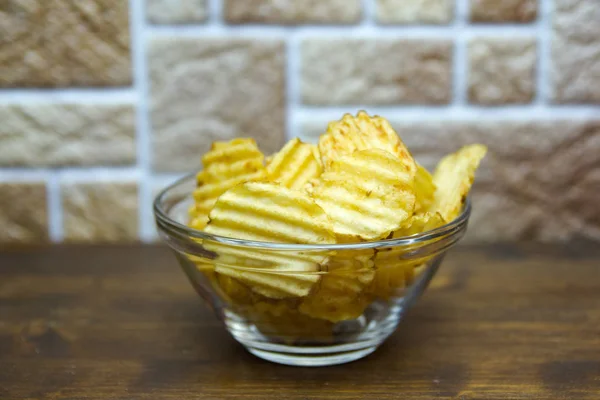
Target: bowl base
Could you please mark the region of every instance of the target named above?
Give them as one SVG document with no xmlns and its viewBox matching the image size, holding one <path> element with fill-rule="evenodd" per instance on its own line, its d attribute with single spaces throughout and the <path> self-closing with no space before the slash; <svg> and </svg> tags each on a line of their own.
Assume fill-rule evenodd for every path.
<svg viewBox="0 0 600 400">
<path fill-rule="evenodd" d="M 404 313 L 417 299 L 422 294 L 439 265 L 441 258 L 437 258 L 417 279 L 409 289 L 387 301 L 381 299 L 373 301 L 358 318 L 339 322 L 334 324 L 326 322 L 326 330 L 319 324 L 296 317 L 270 320 L 265 324 L 251 318 L 247 319 L 228 308 L 223 308 L 220 316 L 224 322 L 229 333 L 251 353 L 263 359 L 285 365 L 309 367 L 328 366 L 346 363 L 360 359 L 370 354 L 395 331 Z M 275 326 L 268 323 L 276 322 Z"/>
<path fill-rule="evenodd" d="M 362 358 L 374 352 L 378 346 L 373 346 L 365 348 L 360 348 L 354 351 L 338 352 L 334 349 L 330 350 L 325 347 L 319 348 L 319 353 L 311 354 L 294 354 L 295 348 L 288 345 L 290 352 L 270 351 L 247 347 L 246 348 L 250 353 L 262 359 L 272 362 L 289 366 L 310 367 L 332 366 L 351 362 Z"/>
<path fill-rule="evenodd" d="M 402 299 L 392 302 L 376 302 L 370 305 L 363 315 L 357 319 L 340 322 L 333 326 L 333 335 L 329 337 L 314 337 L 310 340 L 300 341 L 296 338 L 283 336 L 268 335 L 260 331 L 256 326 L 232 312 L 227 311 L 223 317 L 228 330 L 236 340 L 242 344 L 249 352 L 263 359 L 273 362 L 286 365 L 309 367 L 328 366 L 346 363 L 360 359 L 374 352 L 385 339 L 394 332 L 403 314 Z"/>
</svg>

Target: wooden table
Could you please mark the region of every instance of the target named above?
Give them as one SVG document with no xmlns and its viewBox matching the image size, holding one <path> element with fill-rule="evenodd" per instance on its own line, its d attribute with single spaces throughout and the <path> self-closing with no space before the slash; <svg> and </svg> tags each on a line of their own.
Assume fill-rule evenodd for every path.
<svg viewBox="0 0 600 400">
<path fill-rule="evenodd" d="M 249 354 L 230 337 L 192 289 L 169 251 L 162 247 L 57 247 L 3 251 L 0 255 L 0 399 L 428 399 L 600 399 L 600 251 L 591 245 L 562 247 L 526 246 L 464 247 L 452 251 L 421 301 L 408 313 L 397 332 L 373 355 L 351 364 L 322 368 L 296 368 L 270 364 Z"/>
</svg>

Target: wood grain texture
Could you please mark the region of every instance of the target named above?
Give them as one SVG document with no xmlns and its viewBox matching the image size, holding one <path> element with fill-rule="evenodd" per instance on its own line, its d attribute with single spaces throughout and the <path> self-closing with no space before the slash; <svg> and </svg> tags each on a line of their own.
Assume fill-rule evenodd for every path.
<svg viewBox="0 0 600 400">
<path fill-rule="evenodd" d="M 420 302 L 409 312 L 396 333 L 374 354 L 354 363 L 327 368 L 303 369 L 276 365 L 254 358 L 230 338 L 178 269 L 174 258 L 164 247 L 55 247 L 0 252 L 0 399 L 400 399 L 600 399 L 600 251 L 591 247 L 525 247 L 521 246 L 463 247 L 452 252 Z"/>
</svg>

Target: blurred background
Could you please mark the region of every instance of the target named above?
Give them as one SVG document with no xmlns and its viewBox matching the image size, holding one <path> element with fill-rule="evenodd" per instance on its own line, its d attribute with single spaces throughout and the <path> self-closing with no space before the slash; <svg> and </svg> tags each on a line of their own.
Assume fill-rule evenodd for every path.
<svg viewBox="0 0 600 400">
<path fill-rule="evenodd" d="M 1 0 L 0 11 L 0 243 L 156 241 L 151 203 L 156 191 L 182 174 L 199 168 L 201 155 L 213 141 L 242 136 L 254 136 L 267 154 L 293 136 L 314 141 L 330 121 L 361 108 L 389 119 L 421 163 L 431 168 L 441 156 L 467 143 L 482 142 L 491 150 L 479 173 L 473 193 L 474 213 L 468 235 L 468 242 L 600 240 L 600 3 L 596 0 L 75 0 Z"/>
</svg>

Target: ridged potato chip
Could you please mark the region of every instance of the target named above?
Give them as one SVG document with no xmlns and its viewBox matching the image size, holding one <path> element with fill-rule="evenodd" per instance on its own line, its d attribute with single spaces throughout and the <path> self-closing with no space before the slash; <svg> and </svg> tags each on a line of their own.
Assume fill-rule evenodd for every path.
<svg viewBox="0 0 600 400">
<path fill-rule="evenodd" d="M 416 275 L 415 268 L 427 262 L 432 257 L 426 257 L 415 260 L 403 260 L 402 256 L 411 249 L 404 246 L 397 248 L 389 248 L 378 251 L 375 258 L 376 274 L 373 284 L 370 289 L 372 293 L 384 299 L 387 299 L 397 293 L 398 290 L 412 283 Z M 397 238 L 419 234 L 434 229 L 443 225 L 444 221 L 439 213 L 428 213 L 415 214 L 406 221 L 401 228 L 394 232 L 392 237 Z"/>
<path fill-rule="evenodd" d="M 248 314 L 249 318 L 262 334 L 272 337 L 275 337 L 284 342 L 289 344 L 301 342 L 305 343 L 314 340 L 321 342 L 333 339 L 333 323 L 325 320 L 311 317 L 299 312 L 290 300 L 269 300 L 271 301 L 258 302 L 248 309 Z"/>
<path fill-rule="evenodd" d="M 279 300 L 266 298 L 255 294 L 251 294 L 252 302 L 234 306 L 233 309 L 238 315 L 246 319 L 254 325 L 261 333 L 270 337 L 274 337 L 288 344 L 301 341 L 319 340 L 320 341 L 332 339 L 333 325 L 331 322 L 310 317 L 301 313 L 297 310 L 298 306 L 298 299 L 289 299 Z"/>
<path fill-rule="evenodd" d="M 189 210 L 190 221 L 188 225 L 194 229 L 201 230 L 205 227 L 208 222 L 208 216 L 209 208 L 205 207 L 198 209 L 195 204 Z"/>
<path fill-rule="evenodd" d="M 370 302 L 370 298 L 365 292 L 365 288 L 370 285 L 375 275 L 373 258 L 374 250 L 354 251 L 342 252 L 332 257 L 327 264 L 327 272 L 322 277 L 314 292 L 304 299 L 298 309 L 302 313 L 312 317 L 323 319 L 334 322 L 357 318 L 362 314 Z"/>
<path fill-rule="evenodd" d="M 401 295 L 400 290 L 410 285 L 414 281 L 415 273 L 414 268 L 419 265 L 425 263 L 427 259 L 406 260 L 402 258 L 406 251 L 391 248 L 378 251 L 375 257 L 375 276 L 373 282 L 368 289 L 368 293 L 372 294 L 374 297 L 378 297 L 386 300 L 392 297 Z"/>
<path fill-rule="evenodd" d="M 370 117 L 365 111 L 360 111 L 356 117 L 349 114 L 344 115 L 341 120 L 330 123 L 325 134 L 321 135 L 319 142 L 319 148 L 323 164 L 326 171 L 338 159 L 344 156 L 353 154 L 354 152 L 369 149 L 379 149 L 387 151 L 402 160 L 408 167 L 414 176 L 417 168 L 413 158 L 405 145 L 386 119 L 378 116 Z"/>
<path fill-rule="evenodd" d="M 427 212 L 425 213 L 419 213 L 412 216 L 404 223 L 402 227 L 393 233 L 393 238 L 398 238 L 406 236 L 410 236 L 429 231 L 444 225 L 444 220 L 440 213 L 436 212 Z"/>
<path fill-rule="evenodd" d="M 434 200 L 429 209 L 431 212 L 439 212 L 443 218 L 447 223 L 453 220 L 459 215 L 465 200 L 469 192 L 474 179 L 475 172 L 488 149 L 483 145 L 475 144 L 466 146 L 456 152 L 446 156 L 438 163 L 433 177 L 433 181 L 437 188 L 435 193 Z"/>
<path fill-rule="evenodd" d="M 297 138 L 291 140 L 277 153 L 271 159 L 266 168 L 268 181 L 279 183 L 287 188 L 301 190 L 308 181 L 321 175 L 322 171 L 321 162 L 317 146 L 310 144 L 304 143 Z"/>
<path fill-rule="evenodd" d="M 390 266 L 385 264 L 381 258 L 387 257 L 381 253 L 377 253 L 376 264 L 379 265 L 375 271 L 373 282 L 367 289 L 367 293 L 376 298 L 380 298 L 386 300 L 395 295 L 400 295 L 399 291 L 405 287 L 405 276 L 404 267 L 398 265 Z"/>
<path fill-rule="evenodd" d="M 202 158 L 204 169 L 197 174 L 197 187 L 193 193 L 195 204 L 190 210 L 191 221 L 189 226 L 200 230 L 204 228 L 208 222 L 208 214 L 219 196 L 231 188 L 243 182 L 262 179 L 267 175 L 263 164 L 264 156 L 258 148 L 256 142 L 252 139 L 234 139 L 228 142 L 214 142 L 211 149 Z"/>
<path fill-rule="evenodd" d="M 305 193 L 286 188 L 277 184 L 264 182 L 247 182 L 229 190 L 219 197 L 209 215 L 210 219 L 205 231 L 212 234 L 233 238 L 268 242 L 306 244 L 332 244 L 336 242 L 331 222 L 323 210 Z M 238 279 L 253 290 L 266 296 L 276 298 L 306 296 L 319 278 L 320 263 L 325 262 L 328 255 L 324 252 L 308 252 L 272 250 L 236 246 L 219 242 L 205 241 L 204 246 L 207 250 L 216 252 L 215 267 L 216 272 Z"/>
<path fill-rule="evenodd" d="M 255 303 L 250 289 L 235 279 L 226 275 L 220 274 L 215 272 L 211 281 L 216 291 L 220 294 L 222 299 L 223 299 L 233 306 L 249 305 Z"/>
<path fill-rule="evenodd" d="M 433 202 L 436 188 L 432 176 L 426 168 L 417 163 L 417 167 L 415 177 L 415 182 L 414 184 L 416 200 L 415 207 L 415 212 L 429 209 L 429 208 Z"/>
<path fill-rule="evenodd" d="M 369 289 L 370 292 L 380 298 L 387 299 L 397 294 L 400 289 L 411 284 L 414 280 L 416 274 L 415 268 L 427 262 L 432 257 L 425 257 L 414 260 L 403 260 L 401 257 L 411 249 L 404 246 L 396 248 L 389 248 L 378 251 L 375 258 L 376 273 L 373 283 Z M 444 224 L 443 219 L 439 213 L 428 213 L 415 214 L 406 221 L 401 228 L 394 232 L 392 237 L 397 238 L 419 234 L 436 228 Z"/>
<path fill-rule="evenodd" d="M 277 272 L 277 266 L 271 263 L 267 263 L 261 268 L 248 269 L 245 265 L 249 258 L 253 257 L 255 262 L 260 255 L 255 252 L 247 252 L 244 256 L 244 258 L 238 257 L 231 259 L 224 257 L 216 260 L 215 271 L 222 275 L 231 277 L 243 282 L 254 292 L 263 296 L 274 299 L 283 299 L 291 297 L 302 297 L 308 295 L 315 283 L 319 282 L 320 276 L 318 273 L 293 273 Z"/>
<path fill-rule="evenodd" d="M 339 241 L 375 240 L 387 237 L 391 232 L 397 230 L 413 213 L 415 201 L 413 186 L 414 178 L 406 162 L 385 151 L 377 149 L 370 149 L 356 152 L 351 155 L 342 157 L 331 164 L 330 171 L 323 173 L 318 184 L 312 188 L 312 196 L 332 220 L 335 233 Z"/>
</svg>

